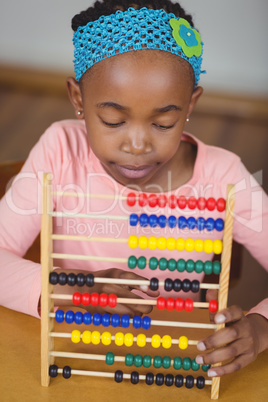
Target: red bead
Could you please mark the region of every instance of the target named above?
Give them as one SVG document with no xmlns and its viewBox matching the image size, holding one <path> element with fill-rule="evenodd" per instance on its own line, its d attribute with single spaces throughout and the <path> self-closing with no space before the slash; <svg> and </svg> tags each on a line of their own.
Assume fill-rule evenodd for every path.
<svg viewBox="0 0 268 402">
<path fill-rule="evenodd" d="M 167 203 L 167 199 L 166 195 L 162 194 L 161 193 L 158 197 L 158 206 L 162 208 L 164 208 L 165 207 Z"/>
<path fill-rule="evenodd" d="M 187 200 L 185 196 L 180 196 L 177 201 L 178 206 L 180 209 L 184 209 L 185 208 L 187 204 Z"/>
<path fill-rule="evenodd" d="M 217 209 L 219 212 L 223 212 L 225 209 L 225 200 L 223 198 L 219 198 L 217 201 Z"/>
<path fill-rule="evenodd" d="M 157 203 L 157 198 L 156 194 L 150 194 L 148 198 L 148 203 L 150 207 L 156 207 Z"/>
<path fill-rule="evenodd" d="M 139 204 L 142 208 L 143 207 L 147 205 L 147 195 L 144 193 L 140 193 L 139 196 Z"/>
<path fill-rule="evenodd" d="M 99 300 L 99 305 L 102 307 L 106 307 L 108 303 L 108 295 L 104 293 L 102 293 L 101 295 L 100 293 Z"/>
<path fill-rule="evenodd" d="M 175 307 L 176 311 L 182 311 L 184 308 L 184 300 L 181 298 L 176 298 L 175 303 Z"/>
<path fill-rule="evenodd" d="M 117 296 L 114 294 L 110 294 L 108 297 L 108 303 L 109 307 L 116 307 L 117 303 Z"/>
<path fill-rule="evenodd" d="M 99 294 L 97 293 L 92 293 L 91 296 L 91 305 L 94 306 L 98 306 L 99 304 Z"/>
<path fill-rule="evenodd" d="M 169 297 L 166 301 L 166 308 L 169 312 L 170 311 L 174 310 L 175 305 L 175 301 L 174 299 L 170 297 L 170 299 Z"/>
<path fill-rule="evenodd" d="M 177 204 L 177 199 L 175 195 L 171 195 L 168 200 L 169 207 L 172 209 L 175 209 Z"/>
<path fill-rule="evenodd" d="M 90 304 L 91 298 L 90 294 L 88 293 L 83 293 L 81 299 L 81 303 L 86 306 L 88 306 Z"/>
<path fill-rule="evenodd" d="M 207 201 L 207 209 L 210 211 L 214 210 L 216 206 L 216 202 L 214 198 L 210 197 L 212 198 L 208 198 Z"/>
<path fill-rule="evenodd" d="M 193 300 L 191 299 L 185 299 L 185 307 L 184 305 L 185 311 L 190 312 L 193 310 Z"/>
<path fill-rule="evenodd" d="M 129 193 L 127 196 L 127 205 L 130 206 L 134 206 L 136 202 L 136 195 L 133 193 Z"/>
<path fill-rule="evenodd" d="M 218 301 L 216 300 L 210 300 L 209 303 L 209 311 L 212 313 L 214 313 L 218 311 Z"/>
<path fill-rule="evenodd" d="M 79 292 L 75 292 L 73 295 L 73 300 L 72 300 L 74 305 L 79 305 L 81 302 L 81 294 Z"/>
<path fill-rule="evenodd" d="M 197 204 L 197 208 L 200 210 L 204 210 L 206 207 L 206 199 L 204 197 L 200 197 L 199 199 L 198 197 Z"/>
<path fill-rule="evenodd" d="M 197 204 L 197 199 L 195 197 L 191 196 L 188 200 L 188 205 L 189 209 L 195 209 Z"/>
<path fill-rule="evenodd" d="M 166 306 L 166 302 L 164 297 L 161 297 L 157 298 L 157 309 L 162 310 L 164 310 Z"/>
</svg>

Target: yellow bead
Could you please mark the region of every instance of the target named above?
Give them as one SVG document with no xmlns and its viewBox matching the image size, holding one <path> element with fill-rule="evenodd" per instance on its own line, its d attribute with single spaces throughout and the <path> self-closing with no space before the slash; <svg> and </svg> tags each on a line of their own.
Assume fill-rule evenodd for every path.
<svg viewBox="0 0 268 402">
<path fill-rule="evenodd" d="M 163 237 L 159 237 L 157 240 L 157 245 L 158 249 L 163 250 L 166 248 L 166 239 Z"/>
<path fill-rule="evenodd" d="M 133 249 L 137 247 L 138 243 L 138 240 L 137 236 L 133 235 L 131 235 L 128 240 L 128 243 L 129 247 Z"/>
<path fill-rule="evenodd" d="M 137 337 L 137 345 L 140 347 L 144 347 L 146 344 L 146 335 L 144 334 L 138 334 Z"/>
<path fill-rule="evenodd" d="M 93 331 L 91 335 L 91 338 L 92 344 L 97 345 L 100 343 L 101 339 L 101 335 L 99 331 Z"/>
<path fill-rule="evenodd" d="M 179 339 L 179 348 L 182 349 L 186 349 L 188 346 L 188 338 L 185 336 L 181 336 Z"/>
<path fill-rule="evenodd" d="M 107 346 L 111 344 L 111 333 L 107 331 L 105 332 L 103 332 L 101 337 L 102 343 L 102 344 L 107 345 Z"/>
<path fill-rule="evenodd" d="M 163 335 L 162 342 L 162 346 L 166 349 L 170 348 L 172 344 L 172 339 L 169 335 L 165 335 L 164 337 Z"/>
<path fill-rule="evenodd" d="M 78 330 L 73 330 L 71 334 L 71 341 L 74 343 L 79 343 L 80 341 L 81 332 Z"/>
<path fill-rule="evenodd" d="M 187 240 L 186 238 L 185 245 L 185 250 L 189 252 L 192 252 L 194 250 L 195 244 L 194 240 L 190 238 L 188 238 Z"/>
<path fill-rule="evenodd" d="M 221 240 L 217 239 L 215 240 L 214 241 L 213 245 L 214 253 L 216 254 L 220 254 L 222 253 L 222 249 L 223 245 Z"/>
<path fill-rule="evenodd" d="M 171 250 L 175 250 L 176 246 L 176 240 L 173 238 L 171 237 L 167 239 L 167 249 L 173 251 Z"/>
<path fill-rule="evenodd" d="M 88 344 L 91 342 L 91 331 L 85 330 L 87 331 L 84 331 L 82 335 L 82 339 L 83 343 Z"/>
<path fill-rule="evenodd" d="M 176 242 L 176 249 L 179 251 L 183 251 L 185 248 L 185 240 L 182 238 L 178 238 Z"/>
<path fill-rule="evenodd" d="M 141 249 L 146 249 L 148 244 L 148 239 L 144 236 L 140 236 L 138 240 L 138 244 Z"/>
<path fill-rule="evenodd" d="M 124 343 L 124 334 L 121 332 L 119 332 L 115 334 L 115 344 L 118 346 L 122 346 Z"/>
<path fill-rule="evenodd" d="M 155 250 L 157 247 L 157 238 L 153 236 L 151 236 L 150 238 L 149 236 L 148 243 L 148 248 L 151 250 Z"/>
<path fill-rule="evenodd" d="M 159 348 L 161 344 L 161 338 L 160 336 L 156 334 L 157 335 L 153 335 L 152 338 L 151 343 L 152 347 L 157 348 Z"/>
<path fill-rule="evenodd" d="M 204 245 L 203 240 L 199 239 L 198 239 L 196 240 L 195 241 L 195 251 L 200 252 L 204 251 L 203 250 Z"/>
<path fill-rule="evenodd" d="M 204 242 L 204 251 L 207 253 L 212 253 L 213 251 L 213 241 L 210 239 L 206 239 Z"/>
<path fill-rule="evenodd" d="M 133 334 L 131 333 L 126 333 L 124 338 L 124 342 L 125 346 L 130 347 L 133 345 Z"/>
</svg>

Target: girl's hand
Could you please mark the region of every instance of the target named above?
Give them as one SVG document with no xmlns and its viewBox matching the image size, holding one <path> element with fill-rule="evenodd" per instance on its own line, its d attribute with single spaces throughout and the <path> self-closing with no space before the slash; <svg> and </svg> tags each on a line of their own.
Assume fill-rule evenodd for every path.
<svg viewBox="0 0 268 402">
<path fill-rule="evenodd" d="M 197 346 L 198 350 L 202 352 L 207 351 L 209 352 L 199 354 L 196 358 L 197 364 L 215 364 L 227 361 L 225 364 L 217 367 L 212 367 L 207 371 L 208 376 L 213 377 L 222 376 L 236 371 L 247 365 L 256 359 L 257 355 L 268 347 L 268 320 L 264 317 L 258 314 L 250 314 L 245 316 L 241 308 L 237 306 L 232 306 L 215 314 L 214 321 L 217 324 L 225 323 L 226 327 L 221 329 L 210 336 L 200 341 Z M 208 293 L 208 300 L 212 298 L 210 294 Z"/>
</svg>

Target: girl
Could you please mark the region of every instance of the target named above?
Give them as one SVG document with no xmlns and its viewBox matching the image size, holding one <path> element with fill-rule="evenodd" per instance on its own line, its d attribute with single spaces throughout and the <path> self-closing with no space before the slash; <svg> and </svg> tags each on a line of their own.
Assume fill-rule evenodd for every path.
<svg viewBox="0 0 268 402">
<path fill-rule="evenodd" d="M 1 282 L 1 305 L 37 316 L 40 293 L 40 265 L 21 259 L 40 230 L 40 185 L 43 172 L 52 172 L 54 189 L 118 196 L 129 193 L 129 189 L 139 196 L 139 204 L 131 208 L 118 201 L 53 197 L 53 208 L 64 212 L 125 214 L 131 212 L 140 213 L 155 204 L 159 207 L 166 203 L 166 196 L 178 198 L 182 194 L 195 199 L 219 199 L 226 196 L 226 185 L 233 182 L 237 187 L 234 232 L 234 238 L 246 246 L 267 269 L 267 252 L 265 248 L 268 211 L 267 196 L 262 192 L 263 210 L 251 204 L 250 184 L 253 180 L 237 156 L 227 151 L 205 145 L 184 131 L 191 114 L 204 89 L 197 85 L 200 77 L 203 47 L 200 35 L 194 28 L 192 20 L 179 5 L 168 1 L 133 1 L 130 8 L 128 2 L 104 0 L 73 18 L 76 79 L 68 78 L 67 83 L 69 95 L 77 116 L 78 121 L 65 121 L 56 123 L 49 128 L 32 151 L 21 172 L 0 205 Z M 201 364 L 212 364 L 228 360 L 227 364 L 209 369 L 208 376 L 221 376 L 245 366 L 267 347 L 268 307 L 267 299 L 245 316 L 239 307 L 233 306 L 214 315 L 215 322 L 229 324 L 226 328 L 199 342 L 198 349 L 202 352 L 195 360 Z M 131 231 L 126 224 L 113 224 L 99 219 L 77 223 L 71 216 L 54 220 L 54 233 L 122 238 L 128 237 Z M 54 252 L 128 258 L 128 248 L 111 243 L 54 241 Z M 117 269 L 107 262 L 76 262 L 76 273 L 94 270 L 94 277 L 141 278 L 119 263 Z M 121 297 L 142 297 L 136 292 L 140 290 L 152 298 L 160 294 L 145 287 L 132 287 L 113 285 L 97 285 L 93 291 L 115 293 Z M 148 313 L 148 306 L 118 305 L 116 312 L 130 315 Z M 186 228 L 194 239 L 219 238 L 222 232 L 199 231 L 194 226 Z M 55 272 L 75 273 L 71 262 L 58 260 L 55 268 Z M 72 288 L 55 285 L 55 292 L 73 292 L 80 289 L 77 283 Z M 204 208 L 202 218 L 212 216 L 217 218 L 222 214 L 216 209 L 211 212 Z M 192 252 L 195 260 L 208 258 L 203 249 Z M 163 256 L 160 250 L 152 252 L 143 250 L 146 258 Z M 168 228 L 164 224 L 167 235 L 182 228 Z M 150 233 L 159 234 L 158 228 L 151 224 Z M 150 279 L 155 275 L 149 269 L 145 276 Z M 188 273 L 181 272 L 180 279 L 190 277 Z M 180 257 L 187 259 L 187 251 L 182 251 Z M 137 229 L 146 235 L 146 227 Z M 159 280 L 167 275 L 160 271 Z M 191 279 L 199 276 L 193 272 Z M 208 293 L 207 298 L 211 299 L 213 295 Z"/>
</svg>

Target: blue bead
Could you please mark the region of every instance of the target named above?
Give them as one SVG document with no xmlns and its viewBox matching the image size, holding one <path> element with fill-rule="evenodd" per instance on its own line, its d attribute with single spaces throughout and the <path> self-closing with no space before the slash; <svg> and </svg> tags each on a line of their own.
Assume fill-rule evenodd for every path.
<svg viewBox="0 0 268 402">
<path fill-rule="evenodd" d="M 188 228 L 190 229 L 194 229 L 196 226 L 196 219 L 193 217 L 189 217 L 187 220 Z"/>
<path fill-rule="evenodd" d="M 73 323 L 74 319 L 74 312 L 70 310 L 68 310 L 65 314 L 65 319 L 66 323 L 70 324 Z"/>
<path fill-rule="evenodd" d="M 142 318 L 142 328 L 147 330 L 148 329 L 150 328 L 151 324 L 151 318 L 147 316 L 146 316 Z"/>
<path fill-rule="evenodd" d="M 161 214 L 158 218 L 158 224 L 161 228 L 165 228 L 167 223 L 167 219 L 166 216 L 162 215 Z"/>
<path fill-rule="evenodd" d="M 120 324 L 120 316 L 117 314 L 113 314 L 111 317 L 111 325 L 114 327 L 118 327 Z"/>
<path fill-rule="evenodd" d="M 157 216 L 153 214 L 149 216 L 149 223 L 150 227 L 154 227 L 153 228 L 157 226 L 157 221 L 158 223 Z"/>
<path fill-rule="evenodd" d="M 74 321 L 77 325 L 81 325 L 83 321 L 83 313 L 78 311 L 79 312 L 75 312 L 74 317 Z"/>
<path fill-rule="evenodd" d="M 138 222 L 138 215 L 133 213 L 133 214 L 130 215 L 129 220 L 130 226 L 136 226 Z"/>
<path fill-rule="evenodd" d="M 87 312 L 83 314 L 83 323 L 86 325 L 90 325 L 91 323 L 92 317 L 91 313 Z"/>
<path fill-rule="evenodd" d="M 61 323 L 64 321 L 64 311 L 62 310 L 57 310 L 55 316 L 55 318 L 56 322 Z"/>
<path fill-rule="evenodd" d="M 121 326 L 124 328 L 128 328 L 129 326 L 129 321 L 130 317 L 127 315 L 122 315 L 121 318 Z"/>
<path fill-rule="evenodd" d="M 208 218 L 206 221 L 205 225 L 207 230 L 210 231 L 212 231 L 214 228 L 214 219 L 212 218 Z"/>
<path fill-rule="evenodd" d="M 141 317 L 139 316 L 134 316 L 133 319 L 133 326 L 136 330 L 137 329 L 141 328 Z"/>
<path fill-rule="evenodd" d="M 110 324 L 110 315 L 108 313 L 104 313 L 102 316 L 102 324 L 104 327 L 108 327 Z"/>
<path fill-rule="evenodd" d="M 141 227 L 147 227 L 148 225 L 149 219 L 148 215 L 144 213 L 145 214 L 141 214 L 140 217 L 140 223 Z"/>
<path fill-rule="evenodd" d="M 180 216 L 178 219 L 178 227 L 181 229 L 183 229 L 187 227 L 187 220 L 184 216 Z"/>
<path fill-rule="evenodd" d="M 177 220 L 175 216 L 169 216 L 168 221 L 168 226 L 171 228 L 175 228 L 177 224 Z"/>
<path fill-rule="evenodd" d="M 203 217 L 199 217 L 197 220 L 197 229 L 200 231 L 204 230 L 205 226 L 205 222 L 206 222 L 204 218 Z"/>
<path fill-rule="evenodd" d="M 94 313 L 93 316 L 93 325 L 99 326 L 101 324 L 102 320 L 101 314 L 99 313 Z"/>
<path fill-rule="evenodd" d="M 218 231 L 222 231 L 224 227 L 224 223 L 223 219 L 219 218 L 215 221 L 215 229 Z"/>
</svg>

